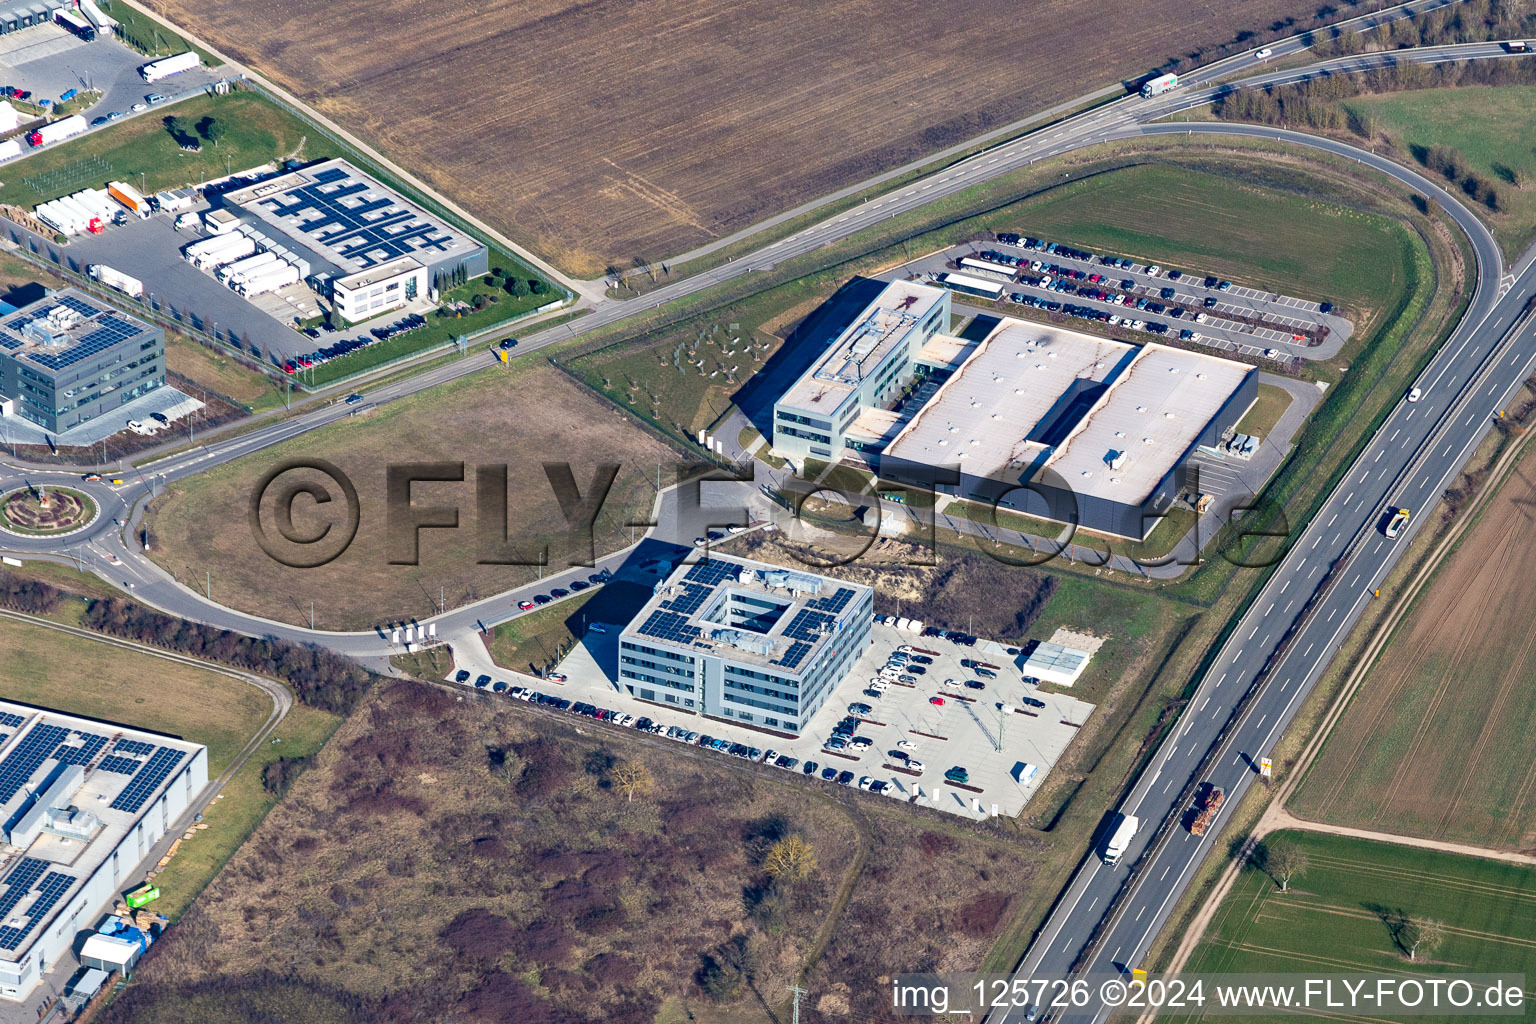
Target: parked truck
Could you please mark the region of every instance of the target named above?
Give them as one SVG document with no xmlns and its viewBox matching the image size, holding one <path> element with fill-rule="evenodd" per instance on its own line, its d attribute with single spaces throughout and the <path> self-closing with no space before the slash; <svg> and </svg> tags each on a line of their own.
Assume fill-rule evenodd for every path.
<svg viewBox="0 0 1536 1024">
<path fill-rule="evenodd" d="M 152 211 L 151 205 L 140 192 L 124 182 L 118 181 L 108 182 L 107 189 L 108 195 L 130 211 L 137 214 L 141 217 L 149 217 Z"/>
<path fill-rule="evenodd" d="M 177 74 L 199 67 L 202 59 L 193 50 L 178 54 L 145 64 L 138 70 L 145 81 L 152 83 Z"/>
<path fill-rule="evenodd" d="M 89 124 L 82 115 L 76 114 L 54 121 L 27 134 L 27 142 L 34 147 L 39 147 L 63 140 L 86 131 Z"/>
<path fill-rule="evenodd" d="M 1192 835 L 1199 836 L 1204 834 L 1214 819 L 1224 800 L 1224 791 L 1219 787 L 1205 785 L 1196 798 L 1193 817 L 1190 822 L 1189 829 Z"/>
<path fill-rule="evenodd" d="M 224 265 L 216 273 L 217 277 L 233 287 L 241 280 L 278 263 L 278 258 L 270 252 L 261 252 Z"/>
<path fill-rule="evenodd" d="M 256 250 L 254 242 L 242 235 L 229 235 L 206 240 L 187 247 L 185 251 L 188 261 L 200 269 L 211 269 L 250 255 Z"/>
<path fill-rule="evenodd" d="M 236 285 L 236 291 L 247 297 L 258 295 L 280 289 L 299 280 L 297 268 L 288 263 L 279 263 L 246 278 Z"/>
<path fill-rule="evenodd" d="M 111 33 L 117 26 L 117 22 L 102 12 L 92 0 L 80 0 L 78 8 L 85 17 L 99 32 Z"/>
<path fill-rule="evenodd" d="M 1144 84 L 1139 93 L 1144 98 L 1151 98 L 1165 93 L 1178 87 L 1179 83 L 1178 75 L 1172 73 L 1166 73 L 1153 78 Z"/>
<path fill-rule="evenodd" d="M 1107 842 L 1103 854 L 1103 860 L 1105 864 L 1112 867 L 1116 865 L 1139 828 L 1139 820 L 1135 815 L 1120 814 L 1115 828 Z"/>
<path fill-rule="evenodd" d="M 123 273 L 110 266 L 102 264 L 90 264 L 87 269 L 92 278 L 105 286 L 116 289 L 133 298 L 142 298 L 145 289 L 141 281 Z"/>
</svg>

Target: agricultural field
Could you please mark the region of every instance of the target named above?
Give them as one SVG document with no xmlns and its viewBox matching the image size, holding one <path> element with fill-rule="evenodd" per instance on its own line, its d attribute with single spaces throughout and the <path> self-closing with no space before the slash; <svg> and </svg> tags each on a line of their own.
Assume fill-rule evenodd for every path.
<svg viewBox="0 0 1536 1024">
<path fill-rule="evenodd" d="M 1289 807 L 1302 818 L 1504 849 L 1529 850 L 1536 842 L 1536 703 L 1529 699 L 1530 680 L 1536 676 L 1536 646 L 1529 625 L 1536 603 L 1536 556 L 1526 542 L 1536 501 L 1535 460 L 1526 455 L 1418 598 L 1319 752 Z"/>
<path fill-rule="evenodd" d="M 481 557 L 536 561 L 543 546 L 549 545 L 549 565 L 559 566 L 579 552 L 543 464 L 552 458 L 568 463 L 580 494 L 588 497 L 599 465 L 617 463 L 620 470 L 594 524 L 593 539 L 599 553 L 629 544 L 629 521 L 652 507 L 657 462 L 673 465 L 679 455 L 549 366 L 524 362 L 419 393 L 173 485 L 151 505 L 147 521 L 153 537 L 152 557 L 189 584 L 205 584 L 211 571 L 214 598 L 255 613 L 285 621 L 308 623 L 313 602 L 319 629 L 354 629 L 438 611 L 440 599 L 452 607 L 535 579 L 534 565 L 478 564 Z M 264 474 L 295 459 L 318 457 L 335 465 L 353 481 L 359 497 L 357 538 L 341 556 L 316 568 L 292 568 L 269 557 L 258 544 L 249 524 L 248 503 Z M 463 462 L 464 482 L 417 482 L 410 497 L 414 507 L 459 506 L 458 529 L 422 529 L 416 564 L 405 564 L 413 554 L 389 544 L 385 480 L 390 463 Z M 503 555 L 490 509 L 483 522 L 495 535 L 490 548 L 482 546 L 476 471 L 506 464 L 506 538 L 514 550 Z M 345 517 L 339 499 L 323 508 L 303 497 L 294 504 L 294 522 L 301 533 L 332 522 L 339 533 Z M 314 480 L 335 494 L 337 485 L 300 469 L 282 474 L 280 487 Z"/>
<path fill-rule="evenodd" d="M 236 0 L 153 0 L 148 6 L 282 85 L 390 155 L 471 211 L 577 276 L 595 277 L 609 266 L 661 260 L 751 224 L 782 209 L 1124 78 L 1137 78 L 1164 61 L 1228 43 L 1240 32 L 1311 20 L 1320 6 L 1313 0 L 1251 0 L 1219 11 L 1163 0 L 1085 31 L 1080 5 L 1061 0 L 1033 4 L 1026 15 L 1005 0 L 984 0 L 960 10 L 913 1 L 728 5 L 655 0 L 636 4 L 498 0 L 441 17 L 407 0 L 345 0 L 327 8 L 328 31 L 313 31 L 313 5 L 291 0 L 256 6 Z"/>
<path fill-rule="evenodd" d="M 367 698 L 206 892 L 144 960 L 134 982 L 101 1018 L 114 1024 L 249 1021 L 256 1006 L 265 1020 L 345 1022 L 419 1020 L 424 1000 L 441 1007 L 443 1019 L 551 1024 L 588 1020 L 627 1024 L 758 1021 L 783 1011 L 786 985 L 801 971 L 814 996 L 801 1011 L 807 1024 L 876 1017 L 885 990 L 872 980 L 900 966 L 939 970 L 974 969 L 1016 904 L 1033 893 L 1032 840 L 985 832 L 863 799 L 857 812 L 818 783 L 625 732 L 571 726 L 495 697 L 461 700 L 442 688 L 396 682 Z M 651 782 L 625 788 L 639 768 Z"/>
<path fill-rule="evenodd" d="M 334 146 L 308 126 L 251 91 L 237 91 L 224 96 L 198 96 L 163 109 L 189 127 L 210 116 L 224 124 L 228 132 L 216 145 L 205 144 L 197 154 L 181 150 L 160 117 L 144 116 L 132 118 L 9 164 L 0 189 L 0 201 L 28 207 L 115 178 L 143 184 L 151 192 L 224 176 L 228 168 L 245 169 L 285 158 L 312 160 L 340 155 Z"/>
<path fill-rule="evenodd" d="M 1307 868 L 1291 878 L 1289 891 L 1282 892 L 1270 875 L 1255 867 L 1246 868 L 1226 897 L 1185 969 L 1189 973 L 1269 972 L 1290 974 L 1359 973 L 1426 976 L 1481 973 L 1531 973 L 1536 970 L 1536 868 L 1309 832 L 1277 832 L 1267 838 L 1269 848 L 1282 844 L 1303 853 Z M 1441 924 L 1443 940 L 1410 960 L 1403 949 L 1405 922 L 1417 916 Z M 1435 1021 L 1434 1016 L 1414 1016 L 1414 1021 Z"/>
<path fill-rule="evenodd" d="M 1458 152 L 1478 175 L 1499 188 L 1500 208 L 1495 214 L 1469 202 L 1488 222 L 1510 257 L 1520 254 L 1536 236 L 1536 146 L 1536 85 L 1465 86 L 1418 90 L 1352 98 L 1342 104 L 1356 118 L 1371 116 L 1382 131 L 1395 138 L 1417 156 L 1434 146 L 1445 146 Z"/>
</svg>

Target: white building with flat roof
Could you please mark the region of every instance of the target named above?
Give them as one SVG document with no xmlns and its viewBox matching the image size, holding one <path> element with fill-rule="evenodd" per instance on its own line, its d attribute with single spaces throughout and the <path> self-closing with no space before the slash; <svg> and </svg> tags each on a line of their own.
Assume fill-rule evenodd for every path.
<svg viewBox="0 0 1536 1024">
<path fill-rule="evenodd" d="M 406 256 L 358 273 L 333 280 L 331 287 L 335 309 L 348 323 L 357 323 L 406 305 L 420 296 L 425 297 L 430 289 L 426 267 L 413 258 Z"/>
<path fill-rule="evenodd" d="M 683 564 L 657 586 L 654 595 L 620 634 L 619 683 L 633 696 L 710 716 L 798 735 L 854 665 L 869 642 L 873 616 L 873 589 L 807 572 L 711 553 L 706 561 Z"/>
<path fill-rule="evenodd" d="M 175 825 L 208 783 L 208 754 L 205 746 L 156 734 L 0 700 L 0 820 L 7 844 L 0 848 L 0 1000 L 25 1000 L 56 962 L 68 956 L 78 935 L 108 909 L 158 843 Z"/>
</svg>

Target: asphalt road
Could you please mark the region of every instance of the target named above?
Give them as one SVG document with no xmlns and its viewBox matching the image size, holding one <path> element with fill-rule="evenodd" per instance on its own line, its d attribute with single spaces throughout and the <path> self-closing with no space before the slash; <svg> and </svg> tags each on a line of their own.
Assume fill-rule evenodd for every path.
<svg viewBox="0 0 1536 1024">
<path fill-rule="evenodd" d="M 1104 869 L 1094 857 L 1084 864 L 1026 961 L 1025 973 L 1064 973 L 1110 906 L 1117 907 L 1093 956 L 1093 967 L 1136 963 L 1211 843 L 1175 829 L 1153 843 L 1156 825 L 1181 808 L 1186 791 L 1252 682 L 1293 624 L 1304 615 L 1285 657 L 1228 732 L 1208 777 L 1237 799 L 1253 777 L 1244 756 L 1256 759 L 1279 732 L 1400 550 L 1372 531 L 1388 503 L 1427 508 L 1490 426 L 1490 416 L 1526 375 L 1536 354 L 1536 335 L 1525 328 L 1481 378 L 1468 376 L 1496 349 L 1517 312 L 1536 291 L 1536 275 L 1527 268 L 1496 305 L 1502 270 L 1499 253 L 1486 229 L 1457 200 L 1417 173 L 1347 145 L 1274 128 L 1230 124 L 1150 125 L 1145 122 L 1211 100 L 1217 88 L 1183 90 L 1151 100 L 1128 98 L 977 155 L 905 188 L 768 246 L 760 253 L 669 285 L 631 302 L 605 305 L 579 322 L 524 338 L 524 351 L 553 343 L 835 241 L 885 219 L 1045 157 L 1108 139 L 1194 131 L 1280 140 L 1344 155 L 1392 176 L 1437 199 L 1471 237 L 1480 265 L 1478 290 L 1468 316 L 1423 378 L 1425 400 L 1399 409 L 1282 563 L 1199 689 L 1184 725 L 1125 803 L 1148 823 L 1117 869 Z M 356 409 L 334 405 L 156 462 L 119 487 L 93 485 L 106 515 L 63 548 L 81 563 L 165 611 L 243 631 L 317 642 L 366 659 L 379 656 L 381 635 L 314 633 L 236 613 L 169 579 L 126 539 L 113 520 L 135 524 L 143 502 L 157 486 L 345 418 Z M 1496 46 L 1474 44 L 1339 60 L 1261 78 L 1257 81 L 1292 81 L 1329 71 L 1356 70 L 1392 61 L 1505 56 Z M 371 403 L 388 401 L 485 368 L 490 357 L 481 353 L 369 393 Z M 502 595 L 448 614 L 456 624 L 503 617 L 514 595 Z M 709 515 L 675 516 L 669 508 L 660 515 L 670 542 L 684 541 Z M 6 548 L 59 552 L 61 543 L 7 538 Z M 1345 551 L 1350 559 L 1326 592 L 1307 599 Z M 47 478 L 47 472 L 5 471 L 3 482 Z M 1237 59 L 1223 64 L 1223 74 L 1245 68 Z"/>
</svg>

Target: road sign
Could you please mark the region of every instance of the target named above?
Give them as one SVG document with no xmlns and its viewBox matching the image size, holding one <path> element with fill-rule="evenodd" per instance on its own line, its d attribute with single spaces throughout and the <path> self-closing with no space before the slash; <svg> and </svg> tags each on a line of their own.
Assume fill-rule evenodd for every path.
<svg viewBox="0 0 1536 1024">
<path fill-rule="evenodd" d="M 1272 761 L 1268 757 L 1260 759 L 1259 770 L 1261 777 L 1268 778 L 1272 777 Z"/>
</svg>

